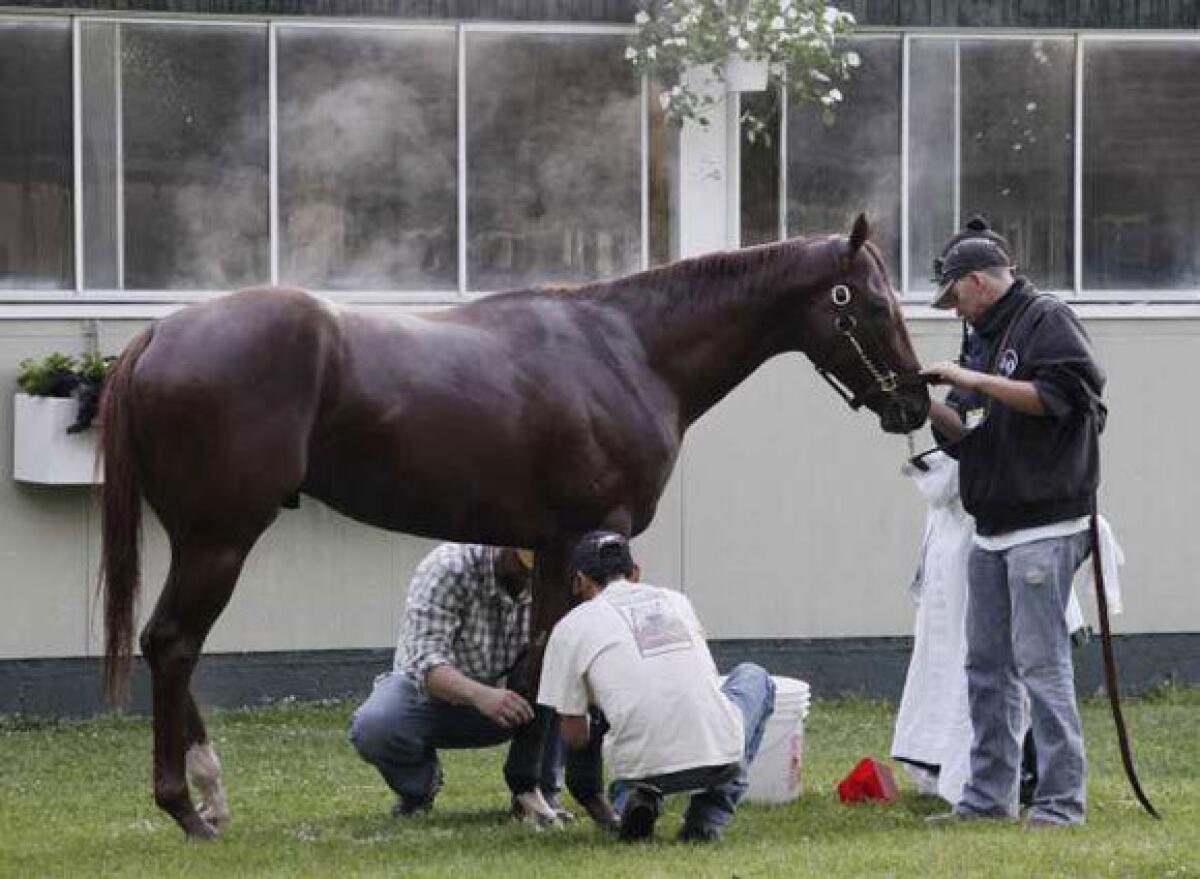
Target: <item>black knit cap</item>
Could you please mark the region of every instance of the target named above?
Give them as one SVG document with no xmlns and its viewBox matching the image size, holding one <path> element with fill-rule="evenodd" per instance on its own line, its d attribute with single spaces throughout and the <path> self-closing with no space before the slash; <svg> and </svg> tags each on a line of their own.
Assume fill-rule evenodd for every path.
<svg viewBox="0 0 1200 879">
<path fill-rule="evenodd" d="M 971 272 L 992 268 L 1015 268 L 1011 255 L 1011 247 L 1005 238 L 991 230 L 983 217 L 977 215 L 969 220 L 964 229 L 951 238 L 933 264 L 934 280 L 939 286 L 931 305 L 936 308 L 949 308 L 953 304 L 950 292 L 955 282 Z"/>
<path fill-rule="evenodd" d="M 598 530 L 586 534 L 575 547 L 571 556 L 571 566 L 573 571 L 581 572 L 597 583 L 604 584 L 617 577 L 627 577 L 632 574 L 634 566 L 628 542 L 624 536 L 614 532 Z"/>
</svg>

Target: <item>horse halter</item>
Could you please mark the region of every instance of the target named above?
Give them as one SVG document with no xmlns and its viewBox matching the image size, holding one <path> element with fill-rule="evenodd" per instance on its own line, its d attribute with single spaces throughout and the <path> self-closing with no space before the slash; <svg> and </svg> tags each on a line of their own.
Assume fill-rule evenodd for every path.
<svg viewBox="0 0 1200 879">
<path fill-rule="evenodd" d="M 873 398 L 880 395 L 891 397 L 895 395 L 902 385 L 924 383 L 919 377 L 901 377 L 887 364 L 879 365 L 869 355 L 856 333 L 859 329 L 857 320 L 848 308 L 854 296 L 846 284 L 837 284 L 830 290 L 830 298 L 835 308 L 834 327 L 837 335 L 819 362 L 813 361 L 818 373 L 851 408 L 856 411 Z M 849 344 L 873 380 L 873 384 L 861 395 L 852 392 L 836 378 L 828 366 L 839 338 Z M 874 342 L 874 337 L 867 333 L 864 338 Z M 874 350 L 878 351 L 881 346 L 876 345 Z"/>
</svg>

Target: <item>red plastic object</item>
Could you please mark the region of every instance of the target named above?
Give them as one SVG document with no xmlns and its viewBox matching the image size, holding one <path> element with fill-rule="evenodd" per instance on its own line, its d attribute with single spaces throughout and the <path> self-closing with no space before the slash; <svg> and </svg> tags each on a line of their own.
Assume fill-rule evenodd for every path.
<svg viewBox="0 0 1200 879">
<path fill-rule="evenodd" d="M 842 803 L 873 801 L 894 802 L 898 796 L 897 790 L 893 774 L 889 766 L 872 758 L 864 758 L 858 762 L 848 776 L 837 785 L 837 790 Z"/>
</svg>

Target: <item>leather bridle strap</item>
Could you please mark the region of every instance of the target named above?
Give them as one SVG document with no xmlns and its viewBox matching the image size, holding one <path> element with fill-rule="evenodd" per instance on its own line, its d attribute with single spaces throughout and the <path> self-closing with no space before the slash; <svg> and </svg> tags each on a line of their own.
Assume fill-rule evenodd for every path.
<svg viewBox="0 0 1200 879">
<path fill-rule="evenodd" d="M 1161 816 L 1149 800 L 1142 788 L 1134 765 L 1128 733 L 1121 710 L 1116 662 L 1113 648 L 1107 601 L 1104 582 L 1096 496 L 1093 495 L 1089 528 L 1099 622 L 1100 624 L 1105 681 L 1118 738 L 1118 743 L 1124 771 L 1136 798 L 1142 806 L 1153 818 L 1161 820 Z"/>
</svg>

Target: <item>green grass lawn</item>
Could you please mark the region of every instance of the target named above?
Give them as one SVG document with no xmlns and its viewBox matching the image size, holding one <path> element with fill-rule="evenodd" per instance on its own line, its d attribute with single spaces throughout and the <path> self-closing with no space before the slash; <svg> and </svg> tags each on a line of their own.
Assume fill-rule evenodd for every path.
<svg viewBox="0 0 1200 879">
<path fill-rule="evenodd" d="M 38 724 L 0 717 L 0 877 L 63 876 L 229 877 L 233 876 L 578 877 L 744 877 L 957 876 L 1018 877 L 1200 877 L 1200 690 L 1173 690 L 1127 703 L 1142 780 L 1166 819 L 1156 823 L 1141 812 L 1122 777 L 1106 703 L 1092 699 L 1083 709 L 1089 756 L 1089 823 L 1082 829 L 1031 832 L 1009 823 L 927 825 L 921 818 L 943 808 L 938 800 L 915 796 L 902 772 L 903 800 L 895 805 L 845 806 L 836 801 L 832 787 L 861 755 L 887 756 L 894 708 L 889 702 L 815 701 L 808 721 L 803 794 L 786 807 L 743 806 L 724 843 L 706 848 L 674 842 L 681 818 L 677 799 L 659 824 L 657 842 L 632 846 L 614 843 L 583 821 L 562 832 L 535 834 L 506 819 L 508 799 L 501 777 L 502 749 L 445 754 L 446 784 L 431 815 L 399 822 L 387 814 L 392 799 L 372 769 L 359 761 L 344 737 L 351 704 L 287 704 L 261 709 L 213 713 L 209 727 L 223 761 L 235 820 L 222 841 L 209 845 L 188 844 L 150 797 L 150 728 L 145 718 L 107 718 L 86 723 Z"/>
</svg>

